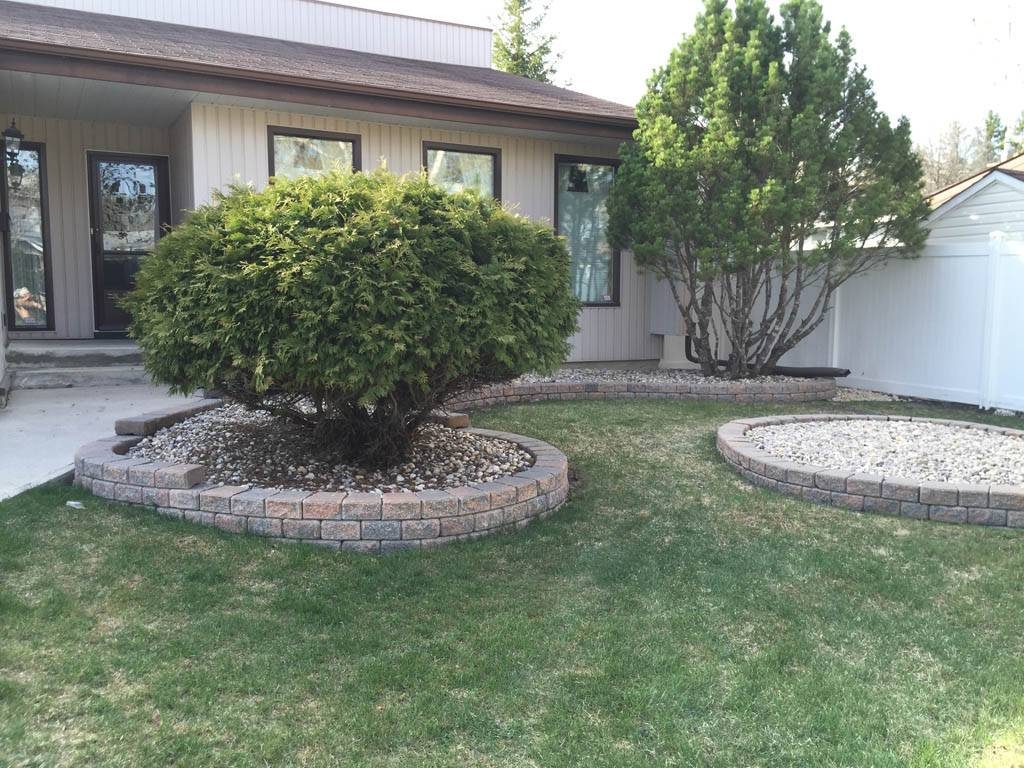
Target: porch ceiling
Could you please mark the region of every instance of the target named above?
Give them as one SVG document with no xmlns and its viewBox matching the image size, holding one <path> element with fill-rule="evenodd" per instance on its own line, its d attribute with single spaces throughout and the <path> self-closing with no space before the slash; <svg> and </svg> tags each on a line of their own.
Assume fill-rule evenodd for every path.
<svg viewBox="0 0 1024 768">
<path fill-rule="evenodd" d="M 8 70 L 0 70 L 0 102 L 6 112 L 44 117 L 122 123 L 145 126 L 168 127 L 198 94 L 192 91 L 181 90 Z"/>
</svg>

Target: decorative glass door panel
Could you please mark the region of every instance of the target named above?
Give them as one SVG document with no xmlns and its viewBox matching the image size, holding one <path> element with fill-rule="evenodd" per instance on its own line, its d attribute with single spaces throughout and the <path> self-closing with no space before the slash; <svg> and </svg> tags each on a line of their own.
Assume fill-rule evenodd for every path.
<svg viewBox="0 0 1024 768">
<path fill-rule="evenodd" d="M 130 322 L 129 314 L 121 307 L 121 300 L 134 287 L 135 275 L 143 258 L 152 250 L 168 222 L 167 166 L 166 159 L 140 156 L 90 154 L 93 259 L 96 329 L 98 333 L 123 333 Z"/>
<path fill-rule="evenodd" d="M 48 234 L 45 149 L 43 144 L 23 141 L 13 161 L 4 156 L 4 175 L 2 189 L 6 199 L 0 199 L 0 211 L 8 211 L 10 228 L 4 233 L 5 268 L 8 309 L 12 330 L 46 330 L 54 327 L 50 270 L 49 238 Z"/>
</svg>

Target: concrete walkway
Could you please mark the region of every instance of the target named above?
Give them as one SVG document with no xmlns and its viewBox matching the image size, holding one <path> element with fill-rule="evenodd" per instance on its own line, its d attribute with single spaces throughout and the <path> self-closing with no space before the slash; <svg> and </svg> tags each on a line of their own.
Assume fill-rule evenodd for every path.
<svg viewBox="0 0 1024 768">
<path fill-rule="evenodd" d="M 149 385 L 26 390 L 16 390 L 11 393 L 7 407 L 0 410 L 0 500 L 60 477 L 73 470 L 74 451 L 84 443 L 114 434 L 114 421 L 118 418 L 134 415 L 193 399 L 168 395 L 165 389 Z"/>
</svg>

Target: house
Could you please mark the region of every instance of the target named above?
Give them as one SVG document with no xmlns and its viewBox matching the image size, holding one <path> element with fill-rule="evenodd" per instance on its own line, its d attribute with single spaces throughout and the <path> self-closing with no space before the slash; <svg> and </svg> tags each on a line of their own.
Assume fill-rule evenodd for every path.
<svg viewBox="0 0 1024 768">
<path fill-rule="evenodd" d="M 127 317 L 117 301 L 131 287 L 133 273 L 166 224 L 178 223 L 189 209 L 211 200 L 212 191 L 238 182 L 263 187 L 271 176 L 316 172 L 328 167 L 387 168 L 398 174 L 428 168 L 431 178 L 451 188 L 474 187 L 530 218 L 552 222 L 568 239 L 573 258 L 573 287 L 584 303 L 570 358 L 577 361 L 650 360 L 660 357 L 660 338 L 650 332 L 647 278 L 635 271 L 630 254 L 611 251 L 604 238 L 604 202 L 621 141 L 628 139 L 636 124 L 630 107 L 492 70 L 490 30 L 365 10 L 317 0 L 220 0 L 204 4 L 179 0 L 0 0 L 0 120 L 10 136 L 0 203 L 11 221 L 4 234 L 4 339 L 10 364 L 61 355 L 54 364 L 111 349 L 123 351 Z"/>
<path fill-rule="evenodd" d="M 930 195 L 929 235 L 922 253 L 917 259 L 889 261 L 884 267 L 860 276 L 840 286 L 826 321 L 782 359 L 788 365 L 827 365 L 851 369 L 851 375 L 840 383 L 905 396 L 1024 411 L 1024 301 L 1024 157 L 1022 153 Z M 652 293 L 651 330 L 664 335 L 665 364 L 683 366 L 679 314 L 663 285 Z"/>
</svg>

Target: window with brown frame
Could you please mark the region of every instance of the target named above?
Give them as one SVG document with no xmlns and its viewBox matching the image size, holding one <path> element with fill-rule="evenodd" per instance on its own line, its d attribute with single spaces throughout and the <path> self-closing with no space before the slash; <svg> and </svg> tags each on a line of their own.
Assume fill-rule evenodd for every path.
<svg viewBox="0 0 1024 768">
<path fill-rule="evenodd" d="M 334 170 L 357 171 L 361 169 L 361 143 L 359 135 L 327 132 L 287 127 L 268 126 L 268 156 L 270 177 L 294 178 L 307 175 L 321 175 Z"/>
<path fill-rule="evenodd" d="M 47 198 L 45 147 L 42 143 L 22 141 L 13 162 L 3 155 L 2 209 L 9 215 L 9 226 L 4 228 L 3 238 L 5 285 L 10 327 L 13 331 L 53 330 L 54 326 Z"/>
<path fill-rule="evenodd" d="M 619 305 L 620 253 L 611 247 L 607 238 L 608 217 L 606 204 L 618 161 L 598 158 L 555 155 L 555 208 L 554 217 L 556 232 L 565 238 L 571 258 L 571 283 L 575 295 L 587 306 L 615 306 Z"/>
<path fill-rule="evenodd" d="M 482 196 L 488 196 L 497 200 L 501 200 L 501 149 L 476 146 L 430 142 L 423 142 L 423 162 L 429 181 L 453 193 L 468 190 L 475 190 Z"/>
</svg>

